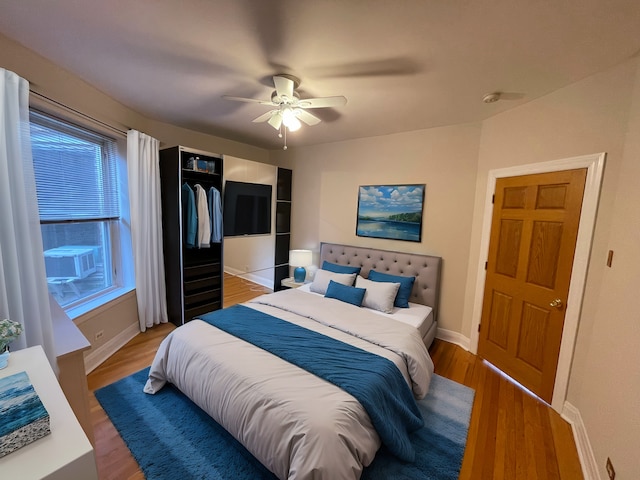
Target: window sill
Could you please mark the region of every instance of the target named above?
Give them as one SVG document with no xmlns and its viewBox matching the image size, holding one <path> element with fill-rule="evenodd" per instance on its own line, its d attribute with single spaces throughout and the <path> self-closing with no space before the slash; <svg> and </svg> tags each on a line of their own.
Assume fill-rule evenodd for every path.
<svg viewBox="0 0 640 480">
<path fill-rule="evenodd" d="M 135 287 L 119 287 L 91 300 L 71 308 L 65 310 L 66 314 L 74 321 L 87 314 L 92 312 L 99 313 L 95 310 L 99 310 L 103 307 L 121 298 L 130 293 L 135 291 Z"/>
</svg>

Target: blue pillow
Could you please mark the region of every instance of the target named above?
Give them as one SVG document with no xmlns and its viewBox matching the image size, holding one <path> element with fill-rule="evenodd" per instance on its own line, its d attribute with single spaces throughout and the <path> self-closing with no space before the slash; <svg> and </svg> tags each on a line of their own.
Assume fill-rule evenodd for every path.
<svg viewBox="0 0 640 480">
<path fill-rule="evenodd" d="M 361 267 L 348 266 L 344 265 L 340 265 L 328 262 L 329 261 L 324 261 L 322 265 L 321 269 L 324 270 L 330 271 L 334 273 L 345 273 L 350 274 L 354 273 L 359 274 L 361 270 Z"/>
<path fill-rule="evenodd" d="M 400 283 L 400 286 L 394 302 L 394 306 L 401 308 L 408 308 L 409 306 L 408 302 L 412 291 L 413 285 L 415 281 L 415 277 L 400 276 L 382 273 L 372 270 L 368 274 L 368 279 L 373 281 L 382 282 Z"/>
<path fill-rule="evenodd" d="M 325 295 L 326 298 L 333 298 L 359 307 L 362 303 L 366 290 L 363 288 L 358 288 L 341 284 L 330 279 Z"/>
</svg>

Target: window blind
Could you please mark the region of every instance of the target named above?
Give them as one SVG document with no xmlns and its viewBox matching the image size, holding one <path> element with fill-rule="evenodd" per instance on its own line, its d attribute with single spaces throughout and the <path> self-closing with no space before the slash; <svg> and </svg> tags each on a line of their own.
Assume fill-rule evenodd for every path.
<svg viewBox="0 0 640 480">
<path fill-rule="evenodd" d="M 120 218 L 117 173 L 116 142 L 112 139 L 56 119 L 32 110 L 30 114 L 31 126 L 31 140 L 38 201 L 41 223 L 50 223 L 107 220 Z"/>
</svg>

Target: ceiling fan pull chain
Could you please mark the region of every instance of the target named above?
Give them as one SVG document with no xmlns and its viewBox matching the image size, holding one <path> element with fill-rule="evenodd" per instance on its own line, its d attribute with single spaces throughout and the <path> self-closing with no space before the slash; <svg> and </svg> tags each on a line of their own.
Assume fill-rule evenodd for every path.
<svg viewBox="0 0 640 480">
<path fill-rule="evenodd" d="M 285 126 L 284 131 L 284 143 L 283 150 L 287 150 L 287 129 Z"/>
</svg>

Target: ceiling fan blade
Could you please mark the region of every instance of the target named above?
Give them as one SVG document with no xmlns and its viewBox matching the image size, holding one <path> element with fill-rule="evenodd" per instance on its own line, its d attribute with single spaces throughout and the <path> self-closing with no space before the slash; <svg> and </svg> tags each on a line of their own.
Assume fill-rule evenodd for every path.
<svg viewBox="0 0 640 480">
<path fill-rule="evenodd" d="M 392 76 L 403 76 L 414 75 L 422 71 L 423 67 L 410 58 L 404 57 L 391 57 L 378 60 L 355 62 L 350 62 L 347 64 L 339 64 L 311 67 L 311 75 L 315 78 L 354 78 L 369 77 Z"/>
<path fill-rule="evenodd" d="M 257 123 L 268 121 L 274 114 L 278 112 L 277 110 L 272 110 L 268 112 L 267 112 L 252 120 L 252 122 Z"/>
<path fill-rule="evenodd" d="M 305 123 L 310 126 L 316 125 L 316 124 L 320 123 L 320 119 L 314 115 L 302 109 L 296 109 L 295 114 L 297 118 Z"/>
<path fill-rule="evenodd" d="M 228 100 L 250 103 L 256 103 L 264 105 L 275 106 L 277 105 L 273 103 L 274 102 L 255 99 L 240 97 L 225 95 L 221 97 Z"/>
<path fill-rule="evenodd" d="M 316 108 L 333 107 L 346 105 L 347 101 L 346 97 L 342 96 L 334 96 L 332 97 L 326 97 L 305 99 L 301 99 L 296 105 L 302 108 Z"/>
<path fill-rule="evenodd" d="M 277 111 L 269 118 L 268 122 L 274 129 L 279 130 L 281 126 L 283 119 L 282 114 L 278 111 Z"/>
<path fill-rule="evenodd" d="M 279 76 L 275 75 L 273 79 L 276 91 L 278 97 L 282 98 L 285 97 L 289 99 L 293 99 L 294 83 L 291 79 L 283 76 Z"/>
</svg>

